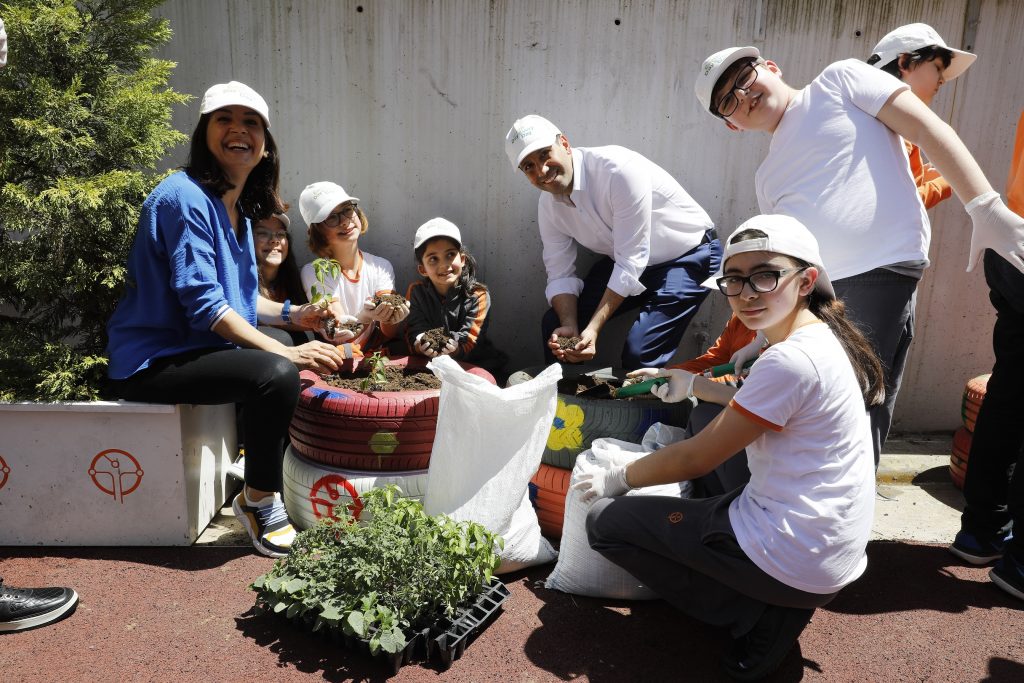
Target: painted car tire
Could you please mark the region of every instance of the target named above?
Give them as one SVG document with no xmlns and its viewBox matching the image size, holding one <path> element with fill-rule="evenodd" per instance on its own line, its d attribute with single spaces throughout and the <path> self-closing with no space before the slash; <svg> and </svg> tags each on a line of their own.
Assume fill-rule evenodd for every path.
<svg viewBox="0 0 1024 683">
<path fill-rule="evenodd" d="M 367 471 L 396 471 L 424 469 L 428 466 L 435 433 L 440 389 L 367 393 L 330 386 L 312 371 L 305 370 L 300 373 L 300 396 L 289 430 L 292 444 L 296 451 L 308 460 L 333 467 Z M 425 368 L 428 360 L 424 356 L 392 358 L 390 364 L 417 369 Z M 485 370 L 469 364 L 459 364 L 471 373 L 494 383 L 494 378 Z M 356 361 L 348 360 L 341 370 L 351 371 Z"/>
<path fill-rule="evenodd" d="M 954 484 L 959 489 L 963 489 L 967 471 L 967 465 L 971 447 L 972 439 L 972 433 L 962 426 L 956 430 L 953 437 L 952 446 L 952 450 L 950 458 L 950 474 Z"/>
<path fill-rule="evenodd" d="M 588 449 L 596 438 L 614 438 L 633 443 L 640 443 L 647 429 L 656 422 L 679 427 L 686 426 L 692 406 L 691 402 L 665 403 L 655 398 L 623 400 L 594 399 L 559 392 L 556 414 L 541 461 L 545 464 L 571 471 L 579 454 Z M 508 385 L 520 383 L 539 373 L 542 368 L 530 368 L 510 376 Z M 585 372 L 585 367 L 564 366 L 566 377 Z"/>
<path fill-rule="evenodd" d="M 530 482 L 531 501 L 536 509 L 538 519 L 543 535 L 551 539 L 561 539 L 566 497 L 572 472 L 569 470 L 542 463 Z"/>
<path fill-rule="evenodd" d="M 967 382 L 963 395 L 961 407 L 961 414 L 964 425 L 968 431 L 973 432 L 975 428 L 978 414 L 985 397 L 990 374 L 985 374 L 977 377 L 973 378 Z"/>
<path fill-rule="evenodd" d="M 403 496 L 419 500 L 426 494 L 428 470 L 380 472 L 351 470 L 329 467 L 304 459 L 290 446 L 286 451 L 283 463 L 283 500 L 290 519 L 295 527 L 300 530 L 309 528 L 322 518 L 336 515 L 333 510 L 338 506 L 349 506 L 357 518 L 362 508 L 360 495 L 374 488 L 395 484 L 400 488 Z"/>
</svg>

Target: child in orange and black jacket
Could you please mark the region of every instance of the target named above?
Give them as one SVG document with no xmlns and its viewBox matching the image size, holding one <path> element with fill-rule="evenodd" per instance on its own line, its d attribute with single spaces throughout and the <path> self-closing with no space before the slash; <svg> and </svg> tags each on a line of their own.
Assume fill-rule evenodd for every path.
<svg viewBox="0 0 1024 683">
<path fill-rule="evenodd" d="M 411 351 L 431 358 L 441 354 L 481 367 L 492 373 L 500 385 L 504 380 L 504 370 L 508 356 L 492 344 L 486 336 L 491 305 L 487 286 L 476 280 L 476 260 L 463 248 L 460 228 L 444 218 L 434 218 L 417 228 L 413 243 L 417 269 L 422 279 L 409 285 L 406 297 L 410 303 L 410 313 L 406 321 L 406 340 Z M 439 351 L 430 348 L 423 336 L 426 331 L 442 327 L 449 335 L 448 345 Z"/>
</svg>

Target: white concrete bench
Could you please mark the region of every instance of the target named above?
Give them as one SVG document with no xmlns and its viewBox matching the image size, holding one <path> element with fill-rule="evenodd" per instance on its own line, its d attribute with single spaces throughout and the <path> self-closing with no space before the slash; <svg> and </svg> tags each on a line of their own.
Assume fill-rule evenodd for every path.
<svg viewBox="0 0 1024 683">
<path fill-rule="evenodd" d="M 0 403 L 0 545 L 190 545 L 223 505 L 227 493 L 226 468 L 237 451 L 234 404 L 203 406 L 98 401 L 57 403 Z"/>
</svg>

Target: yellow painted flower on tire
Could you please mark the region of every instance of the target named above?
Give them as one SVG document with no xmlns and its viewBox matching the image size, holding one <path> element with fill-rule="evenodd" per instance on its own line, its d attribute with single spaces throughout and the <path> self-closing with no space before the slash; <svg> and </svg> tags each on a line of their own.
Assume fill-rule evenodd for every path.
<svg viewBox="0 0 1024 683">
<path fill-rule="evenodd" d="M 547 442 L 548 449 L 552 450 L 573 449 L 582 447 L 583 436 L 580 428 L 584 420 L 584 413 L 579 405 L 567 405 L 562 399 L 558 399 L 556 413 Z"/>
</svg>

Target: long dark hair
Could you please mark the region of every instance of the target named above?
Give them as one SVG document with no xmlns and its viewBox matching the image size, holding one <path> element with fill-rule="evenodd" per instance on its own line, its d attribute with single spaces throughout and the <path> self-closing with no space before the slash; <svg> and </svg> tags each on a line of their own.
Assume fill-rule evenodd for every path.
<svg viewBox="0 0 1024 683">
<path fill-rule="evenodd" d="M 465 294 L 469 293 L 479 288 L 487 292 L 487 286 L 475 278 L 478 268 L 475 258 L 460 244 L 459 249 L 464 261 L 462 272 L 455 286 Z M 429 245 L 439 239 L 452 239 L 449 237 L 439 236 L 428 240 L 414 250 L 415 263 L 420 266 L 424 254 Z M 424 284 L 431 284 L 430 277 L 423 276 Z"/>
<path fill-rule="evenodd" d="M 249 175 L 242 190 L 239 201 L 242 213 L 252 219 L 285 211 L 278 194 L 280 162 L 277 145 L 269 130 L 264 127 L 266 155 Z M 188 160 L 183 168 L 188 175 L 219 197 L 234 188 L 208 147 L 206 139 L 209 122 L 214 112 L 202 115 L 192 135 Z"/>
<path fill-rule="evenodd" d="M 291 246 L 291 236 L 289 231 L 289 238 L 288 253 L 279 267 L 276 278 L 271 284 L 265 281 L 261 267 L 257 267 L 259 293 L 266 298 L 274 300 L 280 300 L 280 292 L 295 305 L 308 303 L 308 298 L 304 287 L 301 281 L 300 271 Z"/>
<path fill-rule="evenodd" d="M 844 302 L 834 299 L 830 299 L 815 290 L 808 297 L 808 308 L 811 313 L 827 324 L 842 346 L 848 357 L 862 391 L 862 395 L 866 406 L 880 405 L 883 401 L 886 393 L 883 370 L 880 360 L 865 336 L 856 325 L 846 317 Z M 793 259 L 802 266 L 806 264 L 798 259 Z"/>
</svg>

